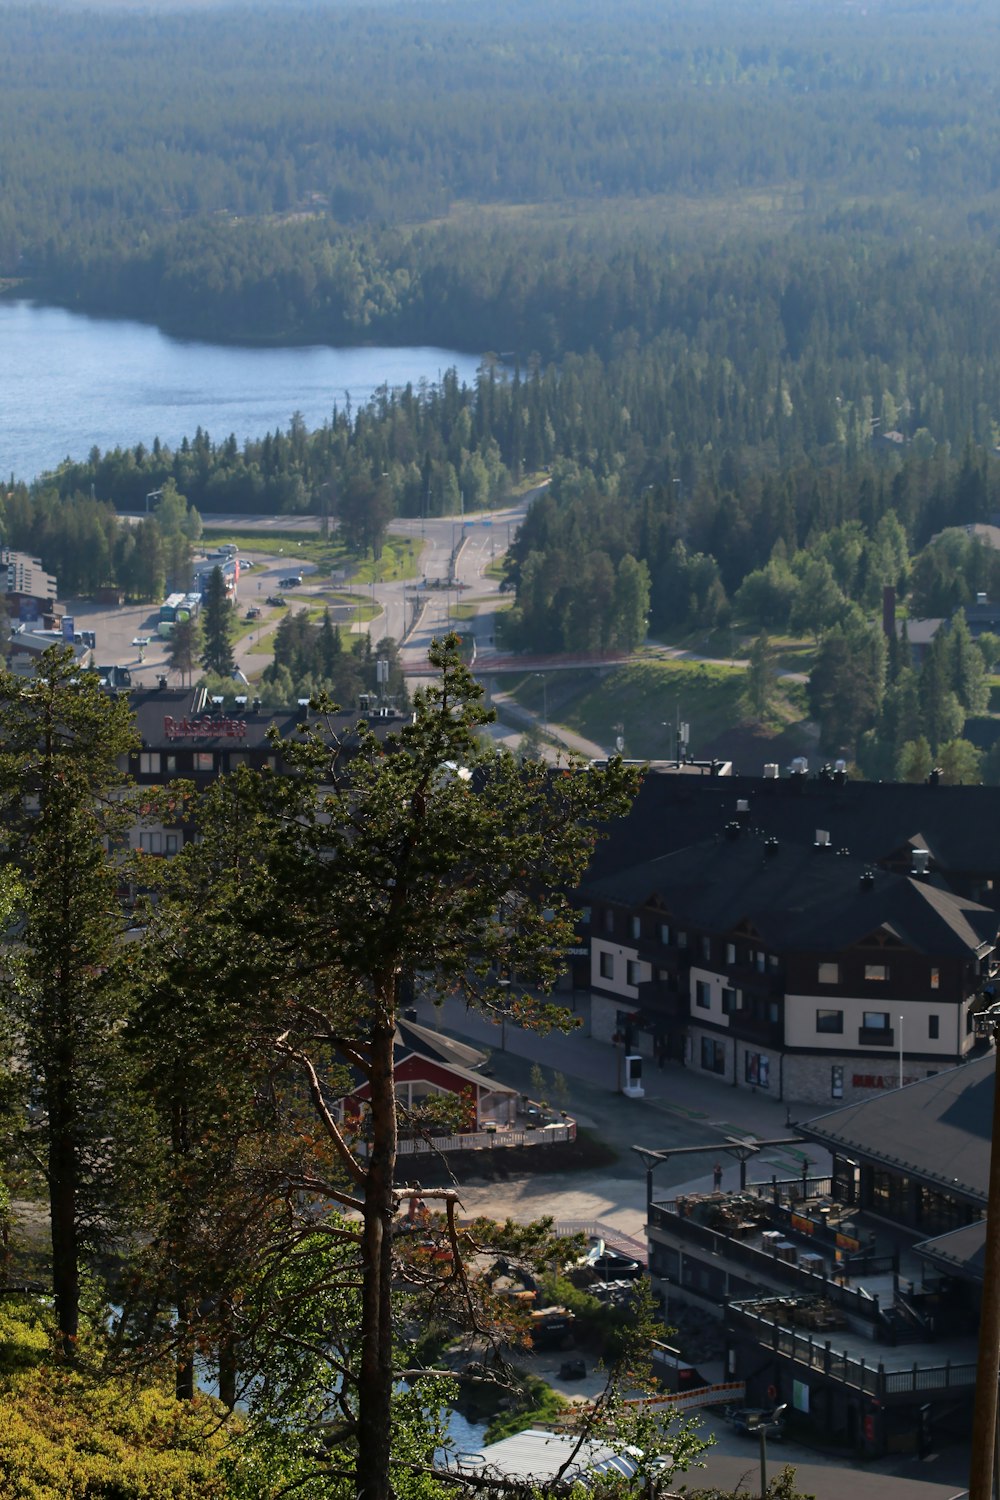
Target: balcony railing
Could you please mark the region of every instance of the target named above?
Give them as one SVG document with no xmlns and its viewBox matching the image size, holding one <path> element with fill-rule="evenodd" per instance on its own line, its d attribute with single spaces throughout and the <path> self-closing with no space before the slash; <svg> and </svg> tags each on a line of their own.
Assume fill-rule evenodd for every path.
<svg viewBox="0 0 1000 1500">
<path fill-rule="evenodd" d="M 884 1332 L 878 1295 L 869 1294 L 864 1288 L 844 1285 L 824 1271 L 813 1271 L 792 1261 L 780 1260 L 773 1252 L 748 1243 L 722 1229 L 711 1228 L 679 1212 L 676 1202 L 651 1204 L 649 1211 L 649 1226 L 667 1232 L 685 1247 L 699 1248 L 707 1254 L 727 1261 L 735 1267 L 745 1268 L 759 1284 L 767 1285 L 769 1278 L 782 1284 L 797 1296 L 819 1296 L 841 1310 L 862 1320 L 871 1327 L 874 1335 Z M 892 1270 L 891 1261 L 887 1261 L 886 1270 Z M 872 1268 L 866 1267 L 866 1274 L 873 1274 Z"/>
<path fill-rule="evenodd" d="M 774 1021 L 757 1017 L 748 1009 L 739 1009 L 730 1013 L 731 1030 L 742 1038 L 779 1047 L 783 1039 L 783 1024 L 781 1020 Z"/>
<path fill-rule="evenodd" d="M 862 1046 L 877 1046 L 892 1047 L 894 1043 L 894 1030 L 890 1028 L 867 1028 L 861 1025 L 858 1030 L 858 1044 Z"/>
<path fill-rule="evenodd" d="M 779 1324 L 755 1311 L 755 1303 L 729 1303 L 726 1310 L 727 1324 L 750 1334 L 758 1344 L 810 1371 L 819 1372 L 831 1379 L 870 1395 L 882 1402 L 892 1397 L 970 1390 L 975 1385 L 976 1367 L 974 1363 L 951 1363 L 921 1365 L 916 1361 L 905 1370 L 886 1371 L 882 1363 L 872 1364 L 835 1350 L 830 1339 L 820 1341 Z"/>
</svg>

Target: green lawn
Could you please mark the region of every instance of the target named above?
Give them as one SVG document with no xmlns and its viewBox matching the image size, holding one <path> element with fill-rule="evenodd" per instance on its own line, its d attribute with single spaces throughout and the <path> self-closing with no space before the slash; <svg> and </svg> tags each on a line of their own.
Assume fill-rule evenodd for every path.
<svg viewBox="0 0 1000 1500">
<path fill-rule="evenodd" d="M 349 553 L 334 535 L 325 540 L 318 530 L 306 533 L 289 531 L 243 532 L 212 528 L 210 524 L 205 525 L 203 541 L 208 546 L 236 545 L 242 553 L 278 554 L 287 559 L 290 570 L 303 561 L 315 564 L 320 574 L 328 577 L 335 571 L 357 583 L 369 583 L 374 575 L 375 581 L 417 577 L 420 546 L 416 539 L 389 534 L 385 541 L 381 558 L 377 561 Z"/>
<path fill-rule="evenodd" d="M 716 739 L 749 720 L 742 698 L 745 675 L 743 669 L 712 662 L 655 659 L 638 662 L 599 675 L 593 671 L 549 671 L 543 675 L 533 672 L 505 684 L 517 701 L 543 718 L 547 701 L 549 721 L 564 725 L 601 744 L 612 744 L 618 732 L 623 734 L 626 756 L 637 759 L 667 759 L 675 755 L 677 719 L 690 725 L 689 753 L 696 758 Z M 804 685 L 785 683 L 775 698 L 774 710 L 763 727 L 766 735 L 788 729 L 807 717 Z"/>
</svg>

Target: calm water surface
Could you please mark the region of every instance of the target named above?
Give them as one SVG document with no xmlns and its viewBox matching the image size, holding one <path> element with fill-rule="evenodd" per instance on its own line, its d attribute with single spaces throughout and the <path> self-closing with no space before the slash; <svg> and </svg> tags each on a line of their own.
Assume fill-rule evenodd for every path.
<svg viewBox="0 0 1000 1500">
<path fill-rule="evenodd" d="M 218 442 L 233 432 L 239 441 L 285 426 L 296 410 L 309 428 L 321 426 L 349 397 L 356 410 L 380 387 L 436 382 L 452 366 L 464 383 L 474 380 L 479 357 L 430 347 L 333 349 L 325 347 L 257 348 L 222 346 L 172 338 L 153 327 L 131 321 L 92 318 L 56 308 L 0 299 L 0 475 L 29 479 L 69 458 L 84 459 L 95 444 L 102 449 L 152 443 L 154 436 L 173 447 L 200 426 Z"/>
</svg>

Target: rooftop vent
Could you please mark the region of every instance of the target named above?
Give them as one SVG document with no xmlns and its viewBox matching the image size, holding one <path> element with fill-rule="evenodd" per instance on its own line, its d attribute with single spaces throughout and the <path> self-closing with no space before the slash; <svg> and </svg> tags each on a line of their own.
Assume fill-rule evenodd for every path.
<svg viewBox="0 0 1000 1500">
<path fill-rule="evenodd" d="M 245 710 L 248 700 L 246 695 L 235 696 L 234 702 L 237 708 L 241 710 Z"/>
<path fill-rule="evenodd" d="M 168 681 L 167 677 L 161 674 L 157 679 L 157 686 L 160 691 L 164 691 L 167 689 Z"/>
<path fill-rule="evenodd" d="M 745 798 L 741 798 L 737 800 L 736 808 L 737 814 L 749 814 L 750 809 L 749 800 Z"/>
<path fill-rule="evenodd" d="M 988 602 L 988 595 L 984 592 L 977 592 L 976 597 L 976 604 L 980 606 L 985 606 Z"/>
<path fill-rule="evenodd" d="M 260 714 L 262 707 L 262 701 L 260 697 L 255 697 L 253 701 L 252 710 L 255 714 Z"/>
<path fill-rule="evenodd" d="M 213 695 L 210 699 L 213 711 L 217 713 L 221 713 L 224 705 L 224 697 L 221 695 Z"/>
<path fill-rule="evenodd" d="M 940 783 L 942 772 L 941 767 L 935 767 L 930 772 L 927 779 L 927 784 L 933 787 L 937 787 Z"/>
<path fill-rule="evenodd" d="M 830 848 L 830 834 L 828 830 L 817 828 L 815 832 L 815 848 Z"/>
<path fill-rule="evenodd" d="M 911 868 L 910 873 L 915 876 L 926 876 L 929 872 L 929 865 L 930 855 L 928 849 L 914 848 L 911 853 Z"/>
<path fill-rule="evenodd" d="M 866 868 L 863 872 L 860 878 L 860 884 L 861 888 L 867 890 L 873 888 L 875 883 L 875 874 L 874 870 L 870 868 Z"/>
<path fill-rule="evenodd" d="M 765 763 L 763 770 L 763 778 L 768 780 L 773 779 L 778 779 L 779 773 L 779 767 L 777 763 Z"/>
<path fill-rule="evenodd" d="M 777 855 L 780 846 L 777 838 L 773 836 L 766 838 L 763 845 L 765 858 L 770 859 Z"/>
<path fill-rule="evenodd" d="M 792 775 L 799 776 L 805 776 L 808 771 L 808 759 L 804 756 L 798 756 L 792 759 L 790 770 Z"/>
<path fill-rule="evenodd" d="M 741 833 L 741 825 L 737 820 L 733 820 L 725 824 L 724 829 L 725 836 L 727 840 L 734 841 L 739 840 Z"/>
</svg>

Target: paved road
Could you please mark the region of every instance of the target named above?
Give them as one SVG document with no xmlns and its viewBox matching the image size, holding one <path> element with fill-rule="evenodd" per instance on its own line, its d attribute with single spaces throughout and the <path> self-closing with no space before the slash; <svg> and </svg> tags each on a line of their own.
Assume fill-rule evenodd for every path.
<svg viewBox="0 0 1000 1500">
<path fill-rule="evenodd" d="M 567 1082 L 567 1109 L 580 1123 L 619 1153 L 613 1166 L 586 1170 L 554 1181 L 547 1175 L 529 1175 L 500 1182 L 462 1185 L 463 1203 L 470 1213 L 482 1211 L 524 1222 L 543 1214 L 553 1214 L 560 1220 L 605 1221 L 641 1241 L 646 1217 L 646 1172 L 641 1158 L 630 1149 L 635 1144 L 663 1149 L 687 1146 L 719 1146 L 718 1152 L 677 1156 L 655 1170 L 655 1194 L 670 1198 L 680 1191 L 711 1190 L 714 1162 L 722 1164 L 724 1188 L 739 1187 L 739 1163 L 723 1149 L 727 1135 L 771 1140 L 785 1135 L 786 1105 L 766 1095 L 715 1083 L 674 1063 L 661 1070 L 647 1063 L 644 1100 L 628 1100 L 618 1092 L 619 1057 L 615 1049 L 586 1035 L 587 999 L 580 994 L 577 1001 L 584 1026 L 574 1033 L 542 1036 L 510 1024 L 501 1027 L 453 1000 L 418 1002 L 419 1020 L 491 1050 L 489 1067 L 498 1080 L 534 1096 L 530 1070 L 536 1062 L 543 1070 L 553 1105 L 552 1073 L 561 1073 Z M 748 1181 L 798 1176 L 805 1158 L 812 1174 L 829 1171 L 829 1157 L 814 1145 L 766 1148 L 750 1163 Z M 815 1106 L 790 1104 L 792 1119 L 816 1114 Z"/>
<path fill-rule="evenodd" d="M 168 673 L 168 644 L 157 635 L 159 605 L 148 604 L 123 606 L 97 605 L 88 600 L 63 600 L 66 613 L 73 616 L 77 630 L 94 630 L 96 637 L 95 662 L 100 665 L 114 664 L 130 668 L 134 685 L 154 686 L 157 676 Z M 272 628 L 285 611 L 266 605 L 266 597 L 286 592 L 292 607 L 297 599 L 304 603 L 320 581 L 316 566 L 299 558 L 263 551 L 247 555 L 255 566 L 240 577 L 238 608 L 241 620 L 250 604 L 262 608 L 261 620 L 246 629 L 235 650 L 237 665 L 248 675 L 259 672 L 267 659 L 251 651 L 260 634 Z M 303 588 L 292 591 L 279 591 L 277 581 L 293 572 L 303 575 Z M 137 638 L 149 641 L 145 648 L 134 645 Z M 205 560 L 196 558 L 196 568 Z"/>
</svg>

